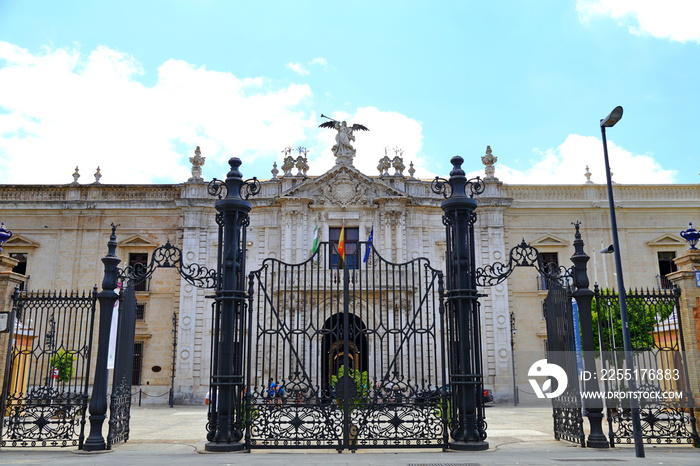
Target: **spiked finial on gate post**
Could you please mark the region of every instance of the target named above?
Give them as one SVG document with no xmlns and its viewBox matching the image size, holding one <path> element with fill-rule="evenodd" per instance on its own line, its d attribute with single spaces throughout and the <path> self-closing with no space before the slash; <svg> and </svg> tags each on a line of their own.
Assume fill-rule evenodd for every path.
<svg viewBox="0 0 700 466">
<path fill-rule="evenodd" d="M 433 191 L 446 197 L 441 204 L 444 214 L 443 219 L 446 226 L 447 244 L 447 299 L 451 312 L 448 317 L 451 321 L 449 326 L 456 330 L 450 334 L 449 350 L 457 353 L 450 356 L 455 363 L 451 370 L 449 381 L 455 416 L 451 425 L 449 449 L 474 451 L 487 449 L 483 402 L 482 398 L 483 380 L 481 356 L 481 333 L 474 259 L 475 252 L 473 243 L 476 202 L 474 195 L 482 193 L 485 187 L 479 178 L 468 180 L 461 166 L 464 161 L 462 157 L 456 156 L 451 159 L 452 167 L 449 181 L 437 177 L 432 184 Z"/>
</svg>

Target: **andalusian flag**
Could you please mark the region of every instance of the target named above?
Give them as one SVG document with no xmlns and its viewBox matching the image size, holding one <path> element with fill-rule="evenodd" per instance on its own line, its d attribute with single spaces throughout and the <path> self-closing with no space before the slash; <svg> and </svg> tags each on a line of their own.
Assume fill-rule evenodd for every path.
<svg viewBox="0 0 700 466">
<path fill-rule="evenodd" d="M 319 230 L 318 223 L 315 227 L 313 240 L 312 244 L 312 248 L 311 255 L 312 256 L 317 252 L 319 245 L 320 239 L 319 234 Z"/>
<path fill-rule="evenodd" d="M 366 263 L 368 261 L 373 245 L 373 226 L 372 226 L 368 239 L 366 247 L 366 249 L 363 260 L 363 263 Z"/>
<path fill-rule="evenodd" d="M 344 264 L 346 255 L 345 252 L 345 241 L 344 224 L 343 226 L 340 235 L 337 248 L 339 256 L 340 256 L 341 264 Z"/>
</svg>

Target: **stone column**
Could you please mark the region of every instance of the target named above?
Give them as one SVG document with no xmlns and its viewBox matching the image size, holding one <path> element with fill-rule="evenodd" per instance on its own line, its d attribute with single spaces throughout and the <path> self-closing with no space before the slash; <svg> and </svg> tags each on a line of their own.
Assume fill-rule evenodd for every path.
<svg viewBox="0 0 700 466">
<path fill-rule="evenodd" d="M 19 262 L 0 252 L 0 312 L 12 312 L 12 295 L 16 287 L 26 279 L 25 276 L 11 271 Z M 0 333 L 0 383 L 4 382 L 5 373 L 8 368 L 6 364 L 8 353 L 8 346 L 10 342 L 10 330 Z M 13 319 L 11 314 L 8 322 L 8 326 L 12 325 Z"/>
<path fill-rule="evenodd" d="M 681 292 L 680 296 L 679 319 L 681 326 L 682 337 L 685 345 L 689 387 L 695 398 L 695 406 L 700 405 L 700 287 L 696 286 L 695 271 L 700 269 L 700 250 L 692 249 L 687 251 L 682 255 L 674 260 L 678 268 L 676 272 L 667 275 L 667 277 L 674 285 L 678 286 Z M 700 409 L 695 408 L 695 420 L 700 413 Z"/>
</svg>

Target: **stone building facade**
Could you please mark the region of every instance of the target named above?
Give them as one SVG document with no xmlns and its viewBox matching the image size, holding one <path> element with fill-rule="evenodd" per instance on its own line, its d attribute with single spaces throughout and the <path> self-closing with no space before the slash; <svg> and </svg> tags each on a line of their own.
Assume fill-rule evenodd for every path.
<svg viewBox="0 0 700 466">
<path fill-rule="evenodd" d="M 0 218 L 15 235 L 4 245 L 5 253 L 20 261 L 19 268 L 27 276 L 25 286 L 29 290 L 90 289 L 102 281 L 102 258 L 106 253 L 111 223 L 117 224 L 119 266 L 150 260 L 153 250 L 169 241 L 183 250 L 183 261 L 216 269 L 218 232 L 214 202 L 200 173 L 204 160 L 198 147 L 192 160 L 192 177 L 184 183 L 165 185 L 102 185 L 97 175 L 93 184 L 41 185 L 0 185 Z M 441 197 L 430 190 L 431 180 L 418 180 L 399 156 L 379 158 L 378 175 L 362 174 L 352 163 L 352 156 L 341 157 L 333 168 L 319 176 L 307 176 L 309 165 L 303 152 L 296 158 L 287 153 L 279 172 L 275 166 L 269 179 L 261 181 L 261 192 L 248 200 L 253 204 L 247 238 L 247 271 L 256 270 L 267 256 L 295 264 L 309 258 L 316 226 L 323 241 L 331 240 L 341 227 L 352 230 L 358 241 L 365 241 L 373 229 L 375 249 L 390 262 L 401 262 L 426 256 L 436 268 L 445 269 L 445 227 L 442 222 Z M 591 280 L 606 288 L 615 286 L 613 258 L 598 253 L 611 242 L 606 186 L 587 180 L 578 185 L 510 185 L 496 178 L 495 159 L 489 147 L 482 159 L 486 189 L 478 198 L 476 233 L 477 267 L 507 261 L 509 250 L 524 240 L 550 260 L 569 267 L 574 241 L 572 222 L 579 221 L 586 246 Z M 136 324 L 136 367 L 134 392 L 142 391 L 144 402 L 166 402 L 173 368 L 176 403 L 200 403 L 209 386 L 212 316 L 210 290 L 199 289 L 183 281 L 174 269 L 161 269 L 138 291 L 139 315 Z M 678 234 L 689 221 L 700 221 L 700 185 L 616 185 L 615 193 L 624 272 L 629 287 L 655 287 L 666 284 L 664 275 L 673 271 L 672 259 L 688 248 Z M 497 399 L 509 399 L 513 393 L 513 370 L 518 374 L 515 383 L 528 391 L 527 368 L 518 366 L 518 352 L 544 352 L 545 328 L 542 306 L 546 291 L 535 269 L 517 270 L 506 282 L 483 290 L 482 323 L 485 386 L 492 389 Z M 246 172 L 245 161 L 241 168 L 245 177 L 262 176 Z M 478 163 L 478 158 L 467 158 L 467 166 Z"/>
</svg>

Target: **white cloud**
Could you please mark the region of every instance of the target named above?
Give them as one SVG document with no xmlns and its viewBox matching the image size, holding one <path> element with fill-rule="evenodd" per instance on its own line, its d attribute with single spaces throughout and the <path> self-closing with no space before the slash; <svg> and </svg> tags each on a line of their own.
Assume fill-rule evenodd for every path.
<svg viewBox="0 0 700 466">
<path fill-rule="evenodd" d="M 289 63 L 285 66 L 293 71 L 298 74 L 302 76 L 305 76 L 309 74 L 309 72 L 302 64 L 298 63 Z"/>
<path fill-rule="evenodd" d="M 328 65 L 326 59 L 322 57 L 317 57 L 308 62 L 311 65 L 318 65 L 324 67 L 325 67 Z"/>
<path fill-rule="evenodd" d="M 289 141 L 304 140 L 306 131 L 315 125 L 306 108 L 312 95 L 309 85 L 294 85 L 274 88 L 263 78 L 239 78 L 230 73 L 215 72 L 177 60 L 170 60 L 159 67 L 157 83 L 149 88 L 137 80 L 143 72 L 141 65 L 131 56 L 101 46 L 85 57 L 78 50 L 48 49 L 37 55 L 10 44 L 0 42 L 0 89 L 13 89 L 0 95 L 0 183 L 69 183 L 76 164 L 82 173 L 80 183 L 90 183 L 96 167 L 101 166 L 102 183 L 182 182 L 190 176 L 189 158 L 195 146 L 200 145 L 207 160 L 223 163 L 231 156 L 244 157 L 247 163 L 259 157 L 276 156 Z M 204 166 L 204 177 L 211 163 Z"/>
<path fill-rule="evenodd" d="M 531 162 L 532 168 L 522 171 L 512 168 L 505 163 L 497 162 L 495 176 L 505 183 L 512 184 L 582 184 L 586 182 L 585 174 L 587 165 L 591 174 L 591 181 L 597 184 L 605 184 L 606 180 L 602 142 L 599 138 L 574 134 L 570 134 L 560 146 L 544 150 L 533 149 L 534 156 Z M 651 156 L 633 154 L 608 139 L 609 161 L 613 182 L 624 184 L 662 184 L 673 183 L 676 175 L 675 171 L 663 169 Z M 503 160 L 504 156 L 499 156 L 496 145 L 493 149 L 494 154 Z M 483 173 L 471 173 L 470 176 L 483 175 Z"/>
<path fill-rule="evenodd" d="M 648 34 L 654 37 L 667 39 L 680 42 L 694 41 L 700 43 L 700 2 L 695 0 L 578 0 L 576 8 L 581 21 L 586 22 L 598 16 L 606 16 L 617 20 L 621 24 L 628 26 L 630 33 L 638 35 Z"/>
</svg>

